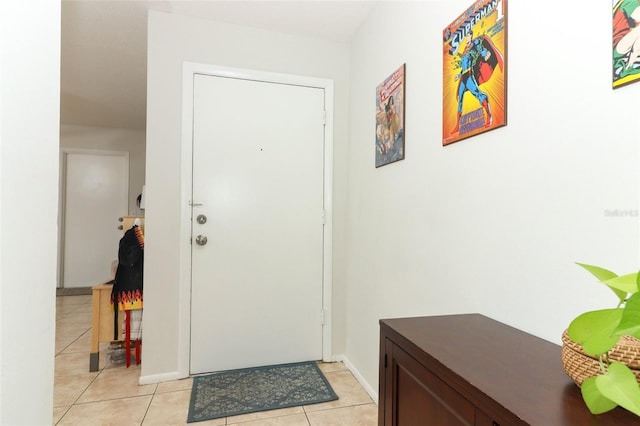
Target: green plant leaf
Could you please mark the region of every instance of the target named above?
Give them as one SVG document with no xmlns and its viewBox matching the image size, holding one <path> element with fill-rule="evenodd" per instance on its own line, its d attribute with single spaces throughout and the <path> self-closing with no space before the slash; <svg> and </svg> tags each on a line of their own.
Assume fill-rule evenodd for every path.
<svg viewBox="0 0 640 426">
<path fill-rule="evenodd" d="M 603 396 L 635 414 L 640 416 L 640 387 L 634 375 L 626 365 L 618 362 L 614 362 L 609 365 L 607 373 L 596 377 L 595 382 L 598 389 Z"/>
<path fill-rule="evenodd" d="M 623 308 L 614 308 L 587 312 L 580 315 L 573 320 L 569 326 L 568 331 L 569 336 L 573 341 L 582 345 L 585 352 L 590 355 L 597 356 L 609 351 L 617 342 L 620 336 L 614 335 L 614 331 L 620 322 L 623 312 Z"/>
<path fill-rule="evenodd" d="M 633 294 L 638 292 L 638 272 L 628 274 L 601 281 L 615 291 L 616 289 L 629 293 Z"/>
<path fill-rule="evenodd" d="M 593 275 L 600 281 L 604 281 L 613 278 L 618 275 L 613 272 L 608 270 L 597 266 L 576 262 L 576 264 L 582 267 L 588 271 Z"/>
<path fill-rule="evenodd" d="M 618 404 L 603 396 L 596 384 L 596 377 L 590 377 L 585 379 L 581 386 L 581 391 L 583 399 L 588 408 L 592 414 L 601 414 L 609 411 L 615 408 Z"/>
<path fill-rule="evenodd" d="M 611 279 L 617 277 L 615 273 L 606 269 L 596 266 L 576 262 L 576 264 L 582 267 L 588 271 L 594 276 L 601 282 L 603 282 Z M 626 292 L 619 290 L 615 288 L 609 287 L 616 295 L 621 302 L 625 300 L 626 296 Z"/>
<path fill-rule="evenodd" d="M 614 334 L 619 336 L 626 335 L 631 335 L 637 338 L 640 338 L 640 293 L 633 294 L 625 304 L 620 322 L 616 329 L 614 330 Z"/>
</svg>

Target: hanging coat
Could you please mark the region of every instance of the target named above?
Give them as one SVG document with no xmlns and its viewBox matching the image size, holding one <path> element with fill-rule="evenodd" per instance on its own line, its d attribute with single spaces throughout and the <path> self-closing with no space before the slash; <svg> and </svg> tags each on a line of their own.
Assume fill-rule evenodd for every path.
<svg viewBox="0 0 640 426">
<path fill-rule="evenodd" d="M 112 303 L 118 307 L 118 310 L 124 310 L 141 309 L 143 304 L 143 271 L 144 249 L 144 238 L 141 229 L 135 225 L 126 231 L 119 243 L 118 258 L 118 264 L 115 276 L 111 299 Z"/>
</svg>

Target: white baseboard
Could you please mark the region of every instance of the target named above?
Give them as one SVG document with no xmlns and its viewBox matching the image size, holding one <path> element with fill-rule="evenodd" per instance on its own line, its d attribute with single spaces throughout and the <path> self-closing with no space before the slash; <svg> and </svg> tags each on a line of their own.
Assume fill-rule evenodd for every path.
<svg viewBox="0 0 640 426">
<path fill-rule="evenodd" d="M 345 355 L 337 355 L 332 358 L 336 361 L 343 362 L 345 366 L 349 369 L 356 379 L 369 395 L 377 406 L 378 402 L 378 392 L 366 381 L 362 375 L 358 370 L 349 360 Z"/>
<path fill-rule="evenodd" d="M 189 377 L 183 375 L 178 372 L 170 372 L 172 373 L 167 373 L 152 375 L 141 376 L 139 379 L 139 385 L 143 385 L 152 384 L 169 381 L 183 379 Z"/>
</svg>

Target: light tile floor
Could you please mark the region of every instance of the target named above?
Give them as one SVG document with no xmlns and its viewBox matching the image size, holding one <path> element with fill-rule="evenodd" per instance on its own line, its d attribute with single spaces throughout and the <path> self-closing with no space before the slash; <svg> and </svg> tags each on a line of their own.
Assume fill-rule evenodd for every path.
<svg viewBox="0 0 640 426">
<path fill-rule="evenodd" d="M 106 344 L 101 345 L 99 372 L 89 373 L 91 307 L 91 296 L 62 296 L 56 298 L 56 346 L 53 425 L 186 425 L 186 421 L 193 379 L 187 379 L 142 386 L 138 384 L 140 366 L 110 366 L 107 361 Z M 296 426 L 377 426 L 377 406 L 347 368 L 341 363 L 323 363 L 319 364 L 340 399 L 332 402 L 236 416 L 196 423 L 191 425 Z"/>
</svg>

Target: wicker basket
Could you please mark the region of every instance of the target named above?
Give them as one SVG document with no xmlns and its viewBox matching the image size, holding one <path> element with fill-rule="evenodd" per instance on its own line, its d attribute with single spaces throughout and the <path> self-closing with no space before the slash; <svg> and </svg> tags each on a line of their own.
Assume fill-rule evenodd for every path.
<svg viewBox="0 0 640 426">
<path fill-rule="evenodd" d="M 588 355 L 584 352 L 582 346 L 570 339 L 566 330 L 562 336 L 562 361 L 563 369 L 568 374 L 579 387 L 585 379 L 600 374 L 600 366 L 598 358 Z M 615 347 L 609 353 L 609 360 L 621 362 L 627 365 L 632 371 L 640 385 L 640 340 L 630 336 L 622 336 Z"/>
</svg>

